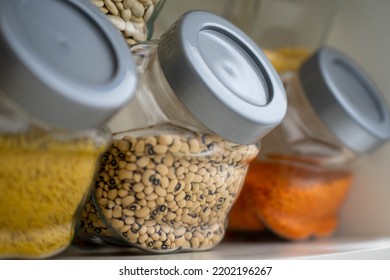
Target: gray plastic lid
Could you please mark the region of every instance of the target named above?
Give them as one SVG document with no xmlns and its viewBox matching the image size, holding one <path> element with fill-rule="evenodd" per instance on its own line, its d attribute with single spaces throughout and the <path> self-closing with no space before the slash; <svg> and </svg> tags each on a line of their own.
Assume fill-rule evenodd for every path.
<svg viewBox="0 0 390 280">
<path fill-rule="evenodd" d="M 386 141 L 390 139 L 390 126 L 389 109 L 386 102 L 379 91 L 370 79 L 356 63 L 339 51 L 333 48 L 327 47 L 322 47 L 301 66 L 299 73 L 300 80 L 304 91 L 309 101 L 324 123 L 338 138 L 339 140 L 352 150 L 359 153 L 364 153 L 372 151 Z"/>
<path fill-rule="evenodd" d="M 256 143 L 266 134 L 281 122 L 285 115 L 287 107 L 287 102 L 283 86 L 274 68 L 260 49 L 249 37 L 231 23 L 220 17 L 208 12 L 200 11 L 190 11 L 185 14 L 161 37 L 158 48 L 158 52 L 160 64 L 168 83 L 179 99 L 202 124 L 215 133 L 235 143 L 248 144 Z"/>
<path fill-rule="evenodd" d="M 132 57 L 124 40 L 104 15 L 88 1 L 78 0 L 0 0 L 0 87 L 7 96 L 41 119 L 61 127 L 76 129 L 80 129 L 96 127 L 102 124 L 121 106 L 132 98 L 136 85 L 136 68 Z"/>
</svg>

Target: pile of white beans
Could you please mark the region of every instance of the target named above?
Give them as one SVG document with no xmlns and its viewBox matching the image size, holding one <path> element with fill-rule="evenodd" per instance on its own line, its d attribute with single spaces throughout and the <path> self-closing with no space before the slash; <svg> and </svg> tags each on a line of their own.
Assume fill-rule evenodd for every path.
<svg viewBox="0 0 390 280">
<path fill-rule="evenodd" d="M 91 2 L 101 10 L 122 34 L 130 46 L 138 42 L 146 41 L 147 37 L 147 24 L 154 12 L 160 0 L 91 0 Z"/>
</svg>

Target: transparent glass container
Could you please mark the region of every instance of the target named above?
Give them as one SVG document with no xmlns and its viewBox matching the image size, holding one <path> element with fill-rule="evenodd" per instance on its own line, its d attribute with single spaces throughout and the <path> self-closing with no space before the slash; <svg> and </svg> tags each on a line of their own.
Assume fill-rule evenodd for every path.
<svg viewBox="0 0 390 280">
<path fill-rule="evenodd" d="M 325 43 L 333 26 L 334 18 L 340 8 L 347 0 L 244 0 L 240 1 L 228 0 L 225 16 L 248 34 L 264 50 L 278 72 L 291 71 L 297 71 L 301 63 L 307 59 L 315 50 Z"/>
<path fill-rule="evenodd" d="M 128 55 L 128 47 L 105 17 L 84 1 L 49 1 L 39 0 L 28 2 L 16 1 L 0 1 L 0 104 L 0 258 L 25 259 L 39 259 L 51 257 L 62 251 L 72 243 L 77 218 L 91 190 L 101 156 L 111 141 L 111 134 L 107 125 L 108 119 L 134 96 L 136 84 L 136 73 L 134 61 Z M 37 21 L 54 11 L 56 16 Z M 90 43 L 96 47 L 94 54 L 90 53 Z M 62 31 L 58 40 L 58 30 Z"/>
<path fill-rule="evenodd" d="M 140 84 L 135 98 L 109 126 L 113 131 L 113 143 L 103 157 L 93 193 L 83 212 L 78 233 L 78 243 L 88 242 L 135 247 L 152 253 L 205 250 L 215 247 L 224 237 L 227 216 L 243 183 L 249 162 L 257 156 L 262 137 L 282 119 L 286 109 L 286 102 L 282 85 L 268 61 L 262 61 L 262 67 L 246 68 L 247 57 L 266 58 L 245 35 L 224 19 L 207 12 L 194 11 L 183 15 L 159 41 L 151 41 L 135 45 L 131 49 L 138 66 Z M 239 84 L 245 81 L 251 85 L 261 85 L 259 77 L 252 75 L 261 70 L 269 85 L 273 87 L 272 99 L 257 112 L 261 115 L 249 121 L 238 106 L 242 103 L 252 108 L 260 108 L 244 99 L 228 105 L 229 99 L 236 100 L 237 96 L 226 86 L 230 77 Z M 225 63 L 230 64 L 226 51 L 235 50 L 230 59 L 241 65 L 244 76 L 223 72 L 228 76 L 217 81 L 211 75 L 221 74 L 215 67 L 222 61 L 218 56 L 204 57 L 205 61 L 196 60 L 204 50 L 198 43 L 189 52 L 182 46 L 199 39 L 211 50 L 217 43 L 219 52 L 226 58 Z M 248 46 L 237 51 L 238 43 L 230 39 L 221 42 L 222 31 L 218 30 L 202 38 L 202 31 L 216 24 L 222 27 L 226 38 L 240 38 L 239 43 Z M 261 100 L 266 89 L 260 86 L 252 92 Z M 261 110 L 272 110 L 271 114 L 262 115 Z M 223 94 L 224 100 L 214 99 L 218 94 Z M 198 69 L 210 71 L 207 75 Z M 238 126 L 240 122 L 250 127 Z M 251 102 L 259 102 L 255 97 Z M 209 87 L 203 87 L 207 82 Z"/>
<path fill-rule="evenodd" d="M 263 152 L 251 165 L 242 192 L 229 217 L 229 230 L 239 232 L 257 232 L 267 229 L 286 239 L 295 240 L 330 236 L 337 228 L 338 216 L 353 181 L 354 174 L 353 165 L 356 161 L 388 141 L 390 133 L 388 108 L 380 93 L 367 76 L 353 61 L 335 49 L 325 47 L 320 49 L 305 62 L 298 72 L 286 72 L 281 75 L 285 87 L 289 105 L 285 120 L 263 140 Z"/>
<path fill-rule="evenodd" d="M 0 257 L 5 258 L 45 258 L 58 253 L 68 247 L 72 240 L 75 220 L 75 216 L 86 199 L 90 189 L 101 155 L 108 145 L 110 138 L 109 130 L 103 127 L 82 131 L 66 130 L 48 126 L 34 125 L 35 121 L 33 117 L 17 106 L 0 93 L 1 106 L 0 111 L 0 205 Z"/>
<path fill-rule="evenodd" d="M 154 23 L 165 3 L 165 0 L 118 0 L 114 1 L 92 0 L 90 1 L 103 12 L 114 25 L 118 31 L 120 31 L 122 35 L 126 40 L 129 46 L 151 39 L 152 35 L 153 35 Z"/>
</svg>

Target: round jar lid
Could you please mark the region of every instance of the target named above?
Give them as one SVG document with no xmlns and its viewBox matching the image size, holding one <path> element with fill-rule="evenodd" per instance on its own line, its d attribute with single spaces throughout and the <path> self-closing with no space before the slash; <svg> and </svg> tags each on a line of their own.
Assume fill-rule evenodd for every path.
<svg viewBox="0 0 390 280">
<path fill-rule="evenodd" d="M 137 77 L 137 73 L 133 59 L 124 40 L 104 15 L 88 1 L 78 0 L 14 0 L 10 1 L 0 1 L 0 87 L 5 94 L 28 111 L 39 118 L 61 127 L 76 129 L 92 128 L 101 125 L 120 107 L 132 98 L 135 92 Z"/>
<path fill-rule="evenodd" d="M 181 101 L 201 123 L 215 133 L 235 143 L 250 144 L 257 142 L 266 134 L 281 122 L 285 115 L 287 107 L 287 103 L 283 86 L 276 71 L 258 46 L 246 35 L 231 23 L 220 17 L 208 12 L 200 11 L 190 11 L 182 16 L 160 39 L 158 50 L 160 64 L 168 83 Z"/>
<path fill-rule="evenodd" d="M 360 153 L 368 152 L 379 146 L 390 138 L 390 118 L 389 109 L 386 102 L 377 88 L 367 75 L 357 64 L 344 54 L 334 48 L 328 47 L 322 47 L 301 66 L 299 73 L 300 80 L 304 91 L 313 108 L 327 127 L 348 147 L 354 151 Z"/>
</svg>

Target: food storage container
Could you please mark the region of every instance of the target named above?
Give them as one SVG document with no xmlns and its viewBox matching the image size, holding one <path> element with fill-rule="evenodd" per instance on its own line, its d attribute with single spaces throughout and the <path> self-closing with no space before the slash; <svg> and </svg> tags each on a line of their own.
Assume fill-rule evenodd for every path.
<svg viewBox="0 0 390 280">
<path fill-rule="evenodd" d="M 289 106 L 286 117 L 278 128 L 271 132 L 265 139 L 261 156 L 252 163 L 242 192 L 229 217 L 231 231 L 256 231 L 267 229 L 286 239 L 295 240 L 313 237 L 323 237 L 331 235 L 337 227 L 338 213 L 346 198 L 354 176 L 353 169 L 354 163 L 389 140 L 390 134 L 389 108 L 376 87 L 365 73 L 347 56 L 334 48 L 322 47 L 302 64 L 298 72 L 285 72 L 282 76 L 287 95 Z"/>
<path fill-rule="evenodd" d="M 333 27 L 335 16 L 346 1 L 338 0 L 274 0 L 270 1 L 264 0 L 244 0 L 238 1 L 232 0 L 228 0 L 225 16 L 248 34 L 264 51 L 278 72 L 291 70 L 296 71 L 302 62 L 312 53 L 324 43 Z"/>
<path fill-rule="evenodd" d="M 224 236 L 227 215 L 240 189 L 246 173 L 248 164 L 258 153 L 261 139 L 283 119 L 287 105 L 284 90 L 279 78 L 272 66 L 261 51 L 244 33 L 227 21 L 211 13 L 200 11 L 192 11 L 185 14 L 157 41 L 151 41 L 136 45 L 132 49 L 140 75 L 138 91 L 134 100 L 110 125 L 114 132 L 112 144 L 103 156 L 93 193 L 83 212 L 78 235 L 80 241 L 136 247 L 149 252 L 160 253 L 210 249 L 217 245 Z"/>
<path fill-rule="evenodd" d="M 94 5 L 100 9 L 100 11 L 107 15 L 108 19 L 113 23 L 116 28 L 122 35 L 130 46 L 138 42 L 141 42 L 151 38 L 153 33 L 154 22 L 163 6 L 166 0 L 90 0 Z"/>
<path fill-rule="evenodd" d="M 0 1 L 0 209 L 0 258 L 47 258 L 63 250 L 71 243 L 74 233 L 75 218 L 82 204 L 88 196 L 101 155 L 107 147 L 111 139 L 109 131 L 105 124 L 114 113 L 134 96 L 137 74 L 134 62 L 128 54 L 128 46 L 106 18 L 97 11 L 91 4 L 84 1 L 36 0 L 30 1 Z"/>
</svg>

